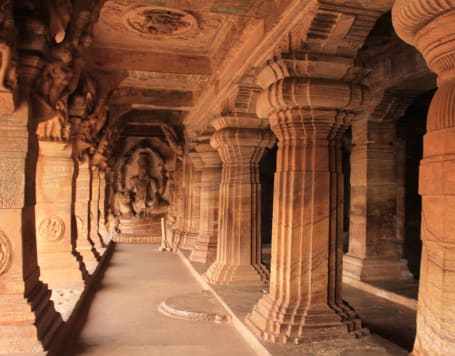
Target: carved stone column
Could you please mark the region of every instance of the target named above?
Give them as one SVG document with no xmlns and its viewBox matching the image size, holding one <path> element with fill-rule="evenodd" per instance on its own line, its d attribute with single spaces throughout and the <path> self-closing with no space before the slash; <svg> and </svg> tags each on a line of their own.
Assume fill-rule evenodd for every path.
<svg viewBox="0 0 455 356">
<path fill-rule="evenodd" d="M 26 102 L 22 102 L 13 114 L 0 114 L 0 201 L 0 354 L 24 353 L 28 354 L 42 352 L 57 335 L 62 324 L 62 319 L 56 312 L 50 298 L 50 292 L 46 285 L 40 281 L 40 270 L 38 264 L 35 230 L 35 200 L 34 196 L 36 165 L 38 146 L 34 132 L 30 135 L 28 131 L 29 123 L 29 108 Z"/>
<path fill-rule="evenodd" d="M 419 290 L 417 321 L 417 332 L 413 355 L 448 355 L 455 354 L 455 283 L 455 208 L 455 86 L 455 2 L 451 0 L 447 1 L 421 0 L 397 0 L 394 5 L 392 14 L 394 27 L 400 37 L 421 51 L 431 70 L 438 74 L 438 88 L 430 105 L 427 122 L 427 133 L 424 137 L 424 154 L 420 167 L 419 190 L 422 197 L 422 220 L 421 237 L 423 242 Z"/>
<path fill-rule="evenodd" d="M 94 247 L 99 255 L 102 256 L 104 253 L 106 246 L 102 240 L 101 236 L 98 232 L 99 224 L 99 215 L 100 193 L 100 180 L 99 169 L 95 166 L 90 166 L 90 198 L 89 205 L 90 209 L 89 220 L 90 240 L 94 243 Z"/>
<path fill-rule="evenodd" d="M 181 196 L 179 202 L 179 213 L 180 219 L 179 224 L 174 234 L 174 240 L 179 243 L 177 247 L 187 246 L 187 240 L 190 223 L 191 209 L 191 197 L 190 199 L 191 189 L 190 184 L 192 177 L 192 171 L 190 158 L 187 154 L 184 159 L 182 170 L 183 174 L 180 181 L 180 185 L 179 189 L 182 190 Z"/>
<path fill-rule="evenodd" d="M 268 129 L 263 129 L 268 125 L 261 119 L 245 117 L 221 117 L 212 122 L 217 131 L 211 136 L 211 146 L 216 148 L 223 162 L 219 207 L 217 258 L 207 271 L 204 277 L 212 284 L 255 284 L 267 282 L 268 272 L 261 260 L 261 187 L 259 175 L 259 163 L 266 147 L 271 148 L 275 141 L 273 133 Z"/>
<path fill-rule="evenodd" d="M 58 142 L 41 139 L 39 143 L 39 154 L 37 167 L 36 188 L 37 203 L 36 208 L 36 222 L 38 258 L 43 280 L 50 285 L 52 289 L 84 289 L 84 284 L 79 264 L 73 254 L 72 227 L 71 221 L 72 213 L 72 201 L 73 197 L 72 184 L 74 173 L 74 164 L 71 146 L 66 142 Z"/>
<path fill-rule="evenodd" d="M 203 165 L 202 161 L 199 157 L 198 152 L 190 152 L 189 154 L 191 161 L 191 179 L 188 188 L 190 193 L 189 195 L 190 203 L 189 201 L 188 230 L 185 240 L 181 247 L 182 249 L 187 250 L 191 250 L 196 242 L 199 233 L 200 217 L 200 207 L 201 181 Z"/>
<path fill-rule="evenodd" d="M 78 167 L 78 173 L 75 182 L 75 221 L 77 230 L 76 235 L 76 251 L 82 256 L 83 262 L 89 274 L 92 274 L 95 270 L 98 263 L 99 253 L 95 250 L 93 241 L 89 238 L 89 210 L 90 188 L 91 183 L 90 178 L 91 174 L 88 160 L 77 163 Z"/>
<path fill-rule="evenodd" d="M 351 184 L 351 201 L 349 251 L 344 260 L 344 276 L 357 280 L 389 280 L 411 278 L 406 261 L 402 259 L 402 253 L 404 240 L 402 235 L 397 236 L 398 211 L 397 202 L 397 148 L 396 125 L 394 121 L 375 121 L 368 118 L 352 122 Z M 404 194 L 402 198 L 404 204 Z"/>
<path fill-rule="evenodd" d="M 111 237 L 106 227 L 106 213 L 105 209 L 106 203 L 106 174 L 105 170 L 100 169 L 99 172 L 100 185 L 99 190 L 99 203 L 98 210 L 99 208 L 98 227 L 98 233 L 101 237 L 104 244 L 107 246 L 111 239 Z"/>
<path fill-rule="evenodd" d="M 221 160 L 217 151 L 210 146 L 208 139 L 201 142 L 195 147 L 203 163 L 201 182 L 200 209 L 200 221 L 198 238 L 193 248 L 190 258 L 193 261 L 206 263 L 215 261 L 217 246 L 218 214 L 219 202 L 219 193 L 221 177 Z"/>
<path fill-rule="evenodd" d="M 296 343 L 306 340 L 335 337 L 347 337 L 352 332 L 361 332 L 359 320 L 355 318 L 355 314 L 341 301 L 341 228 L 342 196 L 340 166 L 341 161 L 340 146 L 340 132 L 348 122 L 350 110 L 361 105 L 365 94 L 361 86 L 340 80 L 294 77 L 283 77 L 273 82 L 258 98 L 257 112 L 259 117 L 269 117 L 271 128 L 278 138 L 277 167 L 275 178 L 272 240 L 272 255 L 269 293 L 260 299 L 247 318 L 247 323 L 260 337 L 273 342 L 291 342 Z M 331 73 L 337 73 L 341 61 L 333 60 Z"/>
</svg>

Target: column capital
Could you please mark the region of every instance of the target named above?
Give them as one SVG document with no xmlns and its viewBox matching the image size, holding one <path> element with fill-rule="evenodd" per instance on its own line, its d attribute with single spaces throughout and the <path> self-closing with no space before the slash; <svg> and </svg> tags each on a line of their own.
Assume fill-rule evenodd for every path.
<svg viewBox="0 0 455 356">
<path fill-rule="evenodd" d="M 344 110 L 348 111 L 358 109 L 365 103 L 368 92 L 366 88 L 360 85 L 338 80 L 316 78 L 294 77 L 290 77 L 279 80 L 272 84 L 259 95 L 257 102 L 257 115 L 262 118 L 267 118 L 280 111 L 292 109 L 321 110 Z"/>
<path fill-rule="evenodd" d="M 210 142 L 201 142 L 196 145 L 195 149 L 198 154 L 204 165 L 204 167 L 216 167 L 221 166 L 221 159 L 218 153 L 209 143 Z"/>
<path fill-rule="evenodd" d="M 455 78 L 455 29 L 453 25 L 455 18 L 455 0 L 444 1 L 424 0 L 396 0 L 392 10 L 392 19 L 394 27 L 398 35 L 406 42 L 413 45 L 421 51 L 430 69 L 439 75 L 438 79 L 440 85 L 444 81 Z"/>
</svg>

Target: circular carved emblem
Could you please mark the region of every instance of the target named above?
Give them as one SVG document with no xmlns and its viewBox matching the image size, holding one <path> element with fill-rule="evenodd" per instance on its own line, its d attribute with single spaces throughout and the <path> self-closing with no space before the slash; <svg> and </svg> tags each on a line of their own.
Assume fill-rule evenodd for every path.
<svg viewBox="0 0 455 356">
<path fill-rule="evenodd" d="M 39 232 L 41 236 L 50 241 L 56 241 L 62 238 L 64 233 L 65 227 L 63 220 L 59 217 L 55 216 L 45 218 L 40 224 L 39 227 Z"/>
<path fill-rule="evenodd" d="M 9 240 L 6 235 L 3 231 L 0 231 L 0 275 L 7 271 L 8 267 L 9 268 L 12 257 L 12 248 Z"/>
<path fill-rule="evenodd" d="M 128 11 L 124 16 L 124 23 L 132 30 L 141 34 L 156 36 L 176 36 L 188 33 L 196 29 L 197 27 L 197 21 L 192 15 L 184 11 L 174 9 L 150 6 L 140 6 Z"/>
</svg>

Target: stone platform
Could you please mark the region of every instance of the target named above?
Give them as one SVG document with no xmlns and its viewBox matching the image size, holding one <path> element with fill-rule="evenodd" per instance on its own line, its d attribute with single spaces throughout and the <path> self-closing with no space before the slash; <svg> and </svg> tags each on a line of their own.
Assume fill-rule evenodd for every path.
<svg viewBox="0 0 455 356">
<path fill-rule="evenodd" d="M 113 240 L 117 243 L 140 244 L 158 244 L 161 240 L 161 224 L 160 217 L 120 217 L 120 234 L 114 237 Z"/>
</svg>

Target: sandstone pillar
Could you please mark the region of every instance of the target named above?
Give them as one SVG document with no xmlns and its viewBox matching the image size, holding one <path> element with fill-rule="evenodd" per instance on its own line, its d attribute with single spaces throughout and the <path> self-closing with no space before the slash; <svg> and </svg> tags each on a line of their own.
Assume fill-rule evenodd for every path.
<svg viewBox="0 0 455 356">
<path fill-rule="evenodd" d="M 268 294 L 261 298 L 247 318 L 247 323 L 260 337 L 273 342 L 291 342 L 296 343 L 306 340 L 335 337 L 346 337 L 351 332 L 359 332 L 360 323 L 350 309 L 344 305 L 341 299 L 341 209 L 342 205 L 340 165 L 341 161 L 340 144 L 334 141 L 340 140 L 340 129 L 349 122 L 349 110 L 362 104 L 364 93 L 360 86 L 340 80 L 326 79 L 285 77 L 274 82 L 259 96 L 257 109 L 258 117 L 269 117 L 271 128 L 278 138 L 277 167 L 275 178 L 270 285 Z M 336 67 L 341 62 L 334 62 L 332 67 Z"/>
<path fill-rule="evenodd" d="M 398 203 L 404 203 L 404 194 L 401 201 L 397 200 L 398 189 L 397 182 L 397 157 L 398 153 L 395 122 L 391 120 L 386 122 L 368 119 L 356 120 L 352 124 L 351 181 L 351 201 L 349 251 L 344 260 L 344 277 L 360 280 L 387 280 L 411 278 L 406 261 L 401 259 L 404 239 L 403 234 L 397 234 L 397 225 L 403 222 L 403 210 L 398 211 Z M 402 219 L 398 222 L 400 211 Z"/>
<path fill-rule="evenodd" d="M 0 354 L 23 353 L 44 353 L 44 348 L 48 347 L 59 331 L 62 324 L 62 318 L 56 312 L 50 298 L 50 292 L 45 284 L 40 281 L 40 270 L 38 264 L 35 231 L 35 202 L 34 191 L 38 145 L 34 133 L 30 135 L 28 131 L 29 124 L 29 108 L 26 102 L 22 102 L 13 114 L 0 114 L 0 182 Z M 0 93 L 0 102 L 4 95 Z"/>
<path fill-rule="evenodd" d="M 420 168 L 419 191 L 422 197 L 422 217 L 421 238 L 423 242 L 418 303 L 417 324 L 417 333 L 413 351 L 413 355 L 428 355 L 437 356 L 455 354 L 455 340 L 453 336 L 455 332 L 455 274 L 455 135 L 455 30 L 453 24 L 455 20 L 455 1 L 407 0 L 396 0 L 392 13 L 394 26 L 399 36 L 407 42 L 416 46 L 422 53 L 431 70 L 438 74 L 438 88 L 430 105 L 427 122 L 427 133 L 424 137 L 424 153 Z"/>
<path fill-rule="evenodd" d="M 180 181 L 182 193 L 180 203 L 179 201 L 180 210 L 179 214 L 181 218 L 178 226 L 175 232 L 176 241 L 178 241 L 178 247 L 186 246 L 188 242 L 186 242 L 190 225 L 191 207 L 191 197 L 190 199 L 191 189 L 190 184 L 192 177 L 191 178 L 192 173 L 190 156 L 186 155 L 184 159 L 183 166 L 183 174 Z"/>
<path fill-rule="evenodd" d="M 188 230 L 185 240 L 181 247 L 182 249 L 187 250 L 191 250 L 193 247 L 197 239 L 199 231 L 200 219 L 200 208 L 201 180 L 203 164 L 197 152 L 190 152 L 189 154 L 191 161 L 191 177 L 188 188 L 190 193 L 189 195 L 190 203 L 189 201 Z"/>
<path fill-rule="evenodd" d="M 200 221 L 198 238 L 194 245 L 190 258 L 193 261 L 206 263 L 215 261 L 217 246 L 218 214 L 219 194 L 221 175 L 221 160 L 217 151 L 211 147 L 207 139 L 201 142 L 195 147 L 203 163 L 201 182 L 200 209 Z"/>
<path fill-rule="evenodd" d="M 205 277 L 212 284 L 252 284 L 265 283 L 268 278 L 268 271 L 261 261 L 261 187 L 259 173 L 259 164 L 266 147 L 271 148 L 275 140 L 272 132 L 268 129 L 260 128 L 265 126 L 263 120 L 250 118 L 222 117 L 215 120 L 212 124 L 218 130 L 211 136 L 211 144 L 218 152 L 223 163 L 219 203 L 218 237 L 217 256 L 215 261 L 206 272 Z"/>
<path fill-rule="evenodd" d="M 82 290 L 84 285 L 79 264 L 73 254 L 72 227 L 71 221 L 72 213 L 73 186 L 74 164 L 71 146 L 66 142 L 47 141 L 45 137 L 41 137 L 39 144 L 39 153 L 36 178 L 36 222 L 38 257 L 42 278 L 54 290 L 71 289 Z M 45 126 L 47 123 L 40 124 Z"/>
<path fill-rule="evenodd" d="M 100 193 L 100 181 L 99 168 L 95 166 L 90 166 L 90 196 L 89 207 L 90 211 L 89 216 L 89 232 L 91 241 L 93 241 L 95 249 L 100 256 L 103 256 L 106 246 L 102 240 L 101 236 L 98 232 L 99 224 L 99 215 Z"/>
<path fill-rule="evenodd" d="M 89 236 L 89 209 L 90 187 L 91 182 L 90 179 L 91 174 L 88 160 L 77 163 L 78 169 L 78 173 L 75 182 L 75 221 L 77 230 L 76 235 L 76 251 L 82 256 L 83 262 L 89 274 L 93 274 L 98 263 L 99 254 L 94 247 L 94 243 Z"/>
<path fill-rule="evenodd" d="M 106 203 L 106 174 L 105 170 L 100 169 L 99 172 L 100 185 L 99 188 L 99 204 L 98 208 L 99 212 L 98 223 L 98 235 L 102 237 L 102 242 L 107 246 L 111 239 L 111 237 L 106 227 L 106 213 L 105 209 Z"/>
</svg>

